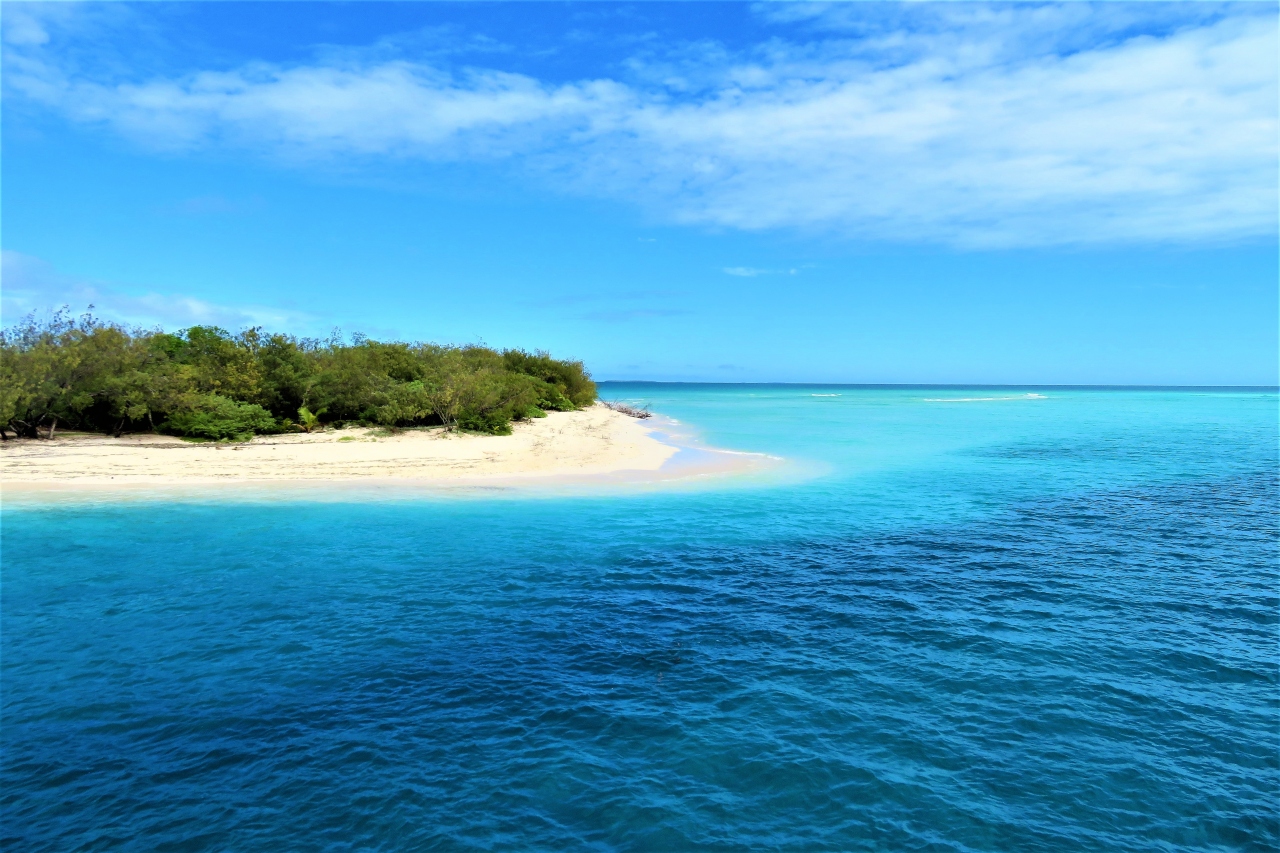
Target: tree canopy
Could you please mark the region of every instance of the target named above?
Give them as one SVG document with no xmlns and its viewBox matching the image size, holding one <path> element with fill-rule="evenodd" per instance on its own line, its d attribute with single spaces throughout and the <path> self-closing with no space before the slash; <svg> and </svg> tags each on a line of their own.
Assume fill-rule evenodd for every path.
<svg viewBox="0 0 1280 853">
<path fill-rule="evenodd" d="M 156 431 L 209 440 L 243 440 L 258 434 L 306 430 L 351 423 L 391 427 L 434 426 L 500 435 L 511 433 L 511 422 L 591 405 L 597 390 L 582 362 L 555 359 L 546 353 L 424 343 L 377 342 L 358 335 L 348 343 L 337 335 L 325 341 L 250 328 L 234 334 L 213 326 L 195 326 L 176 333 L 128 328 L 86 315 L 76 318 L 64 310 L 43 321 L 33 315 L 0 333 L 0 432 L 32 437 L 53 436 L 57 427 L 116 434 L 128 431 Z"/>
</svg>

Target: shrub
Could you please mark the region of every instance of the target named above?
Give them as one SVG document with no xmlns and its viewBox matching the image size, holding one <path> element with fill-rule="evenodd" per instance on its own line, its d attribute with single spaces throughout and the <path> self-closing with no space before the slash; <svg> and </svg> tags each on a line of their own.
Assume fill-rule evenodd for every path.
<svg viewBox="0 0 1280 853">
<path fill-rule="evenodd" d="M 582 362 L 567 361 L 554 359 L 546 352 L 529 353 L 523 350 L 505 350 L 502 355 L 503 364 L 508 371 L 523 374 L 542 381 L 555 390 L 558 396 L 548 397 L 549 401 L 554 399 L 557 404 L 541 407 L 565 411 L 591 404 L 596 399 L 597 390 Z"/>
<path fill-rule="evenodd" d="M 466 412 L 458 418 L 457 424 L 459 428 L 466 431 L 492 435 L 508 435 L 512 434 L 511 413 L 505 410 L 486 412 Z"/>
<path fill-rule="evenodd" d="M 160 427 L 164 431 L 182 436 L 217 440 L 247 440 L 257 433 L 270 433 L 278 430 L 276 421 L 267 410 L 256 404 L 239 402 L 214 394 L 196 397 L 187 409 L 173 413 Z"/>
<path fill-rule="evenodd" d="M 573 411 L 578 407 L 556 386 L 544 383 L 539 392 L 537 404 L 540 409 L 551 411 Z"/>
<path fill-rule="evenodd" d="M 581 362 L 552 359 L 547 353 L 415 343 L 380 343 L 357 336 L 348 344 L 336 333 L 327 340 L 298 338 L 251 328 L 234 334 L 220 328 L 195 326 L 177 333 L 125 328 L 87 315 L 74 319 L 65 309 L 40 322 L 34 315 L 0 332 L 0 435 L 53 437 L 57 428 L 112 433 L 156 429 L 197 438 L 223 439 L 298 428 L 308 431 L 349 423 L 395 427 L 440 425 L 494 434 L 509 432 L 511 420 L 545 416 L 547 410 L 568 411 L 593 403 L 597 390 Z"/>
<path fill-rule="evenodd" d="M 299 425 L 304 432 L 309 433 L 321 428 L 320 416 L 325 412 L 322 408 L 319 412 L 311 412 L 307 407 L 303 406 L 298 409 Z"/>
</svg>

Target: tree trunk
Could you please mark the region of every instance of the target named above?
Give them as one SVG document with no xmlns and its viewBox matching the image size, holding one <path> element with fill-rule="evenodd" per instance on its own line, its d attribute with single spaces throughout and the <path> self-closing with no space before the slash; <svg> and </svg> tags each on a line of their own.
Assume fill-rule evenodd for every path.
<svg viewBox="0 0 1280 853">
<path fill-rule="evenodd" d="M 53 440 L 57 424 L 57 418 L 58 417 L 54 416 L 51 423 L 49 430 L 48 439 Z"/>
<path fill-rule="evenodd" d="M 122 432 L 123 427 L 125 422 L 125 418 L 121 418 L 116 428 L 113 433 L 113 437 L 119 438 Z"/>
</svg>

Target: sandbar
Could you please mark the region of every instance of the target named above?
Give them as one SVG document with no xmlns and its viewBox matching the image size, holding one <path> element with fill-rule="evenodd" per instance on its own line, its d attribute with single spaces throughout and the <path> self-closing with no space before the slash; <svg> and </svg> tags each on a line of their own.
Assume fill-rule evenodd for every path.
<svg viewBox="0 0 1280 853">
<path fill-rule="evenodd" d="M 305 434 L 261 436 L 244 443 L 194 443 L 170 436 L 143 434 L 115 437 L 82 433 L 61 433 L 51 440 L 11 439 L 0 445 L 0 483 L 7 495 L 46 491 L 66 492 L 137 487 L 191 487 L 245 484 L 415 484 L 423 486 L 510 485 L 598 480 L 654 480 L 742 469 L 744 457 L 681 447 L 659 438 L 653 425 L 598 405 L 574 412 L 550 412 L 547 417 L 515 423 L 512 436 L 486 436 L 445 431 L 439 428 L 390 431 L 359 427 Z M 671 462 L 681 452 L 687 458 L 682 470 Z"/>
</svg>

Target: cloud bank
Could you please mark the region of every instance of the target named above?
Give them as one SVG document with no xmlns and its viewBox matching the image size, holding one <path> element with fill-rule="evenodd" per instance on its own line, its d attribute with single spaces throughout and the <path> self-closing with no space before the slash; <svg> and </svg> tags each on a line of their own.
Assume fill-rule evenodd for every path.
<svg viewBox="0 0 1280 853">
<path fill-rule="evenodd" d="M 926 7 L 886 17 L 863 5 L 811 6 L 765 6 L 758 14 L 784 28 L 778 37 L 738 51 L 703 41 L 637 53 L 610 73 L 559 83 L 497 68 L 449 65 L 445 58 L 354 51 L 290 65 L 262 62 L 164 75 L 94 71 L 62 58 L 59 22 L 6 12 L 4 74 L 8 94 L 84 125 L 104 127 L 149 146 L 173 150 L 240 149 L 293 165 L 330 161 L 488 162 L 556 191 L 623 200 L 674 223 L 745 230 L 788 229 L 852 239 L 987 247 L 1225 241 L 1275 235 L 1277 227 L 1277 19 L 1273 7 L 1121 8 L 1069 6 Z"/>
</svg>

